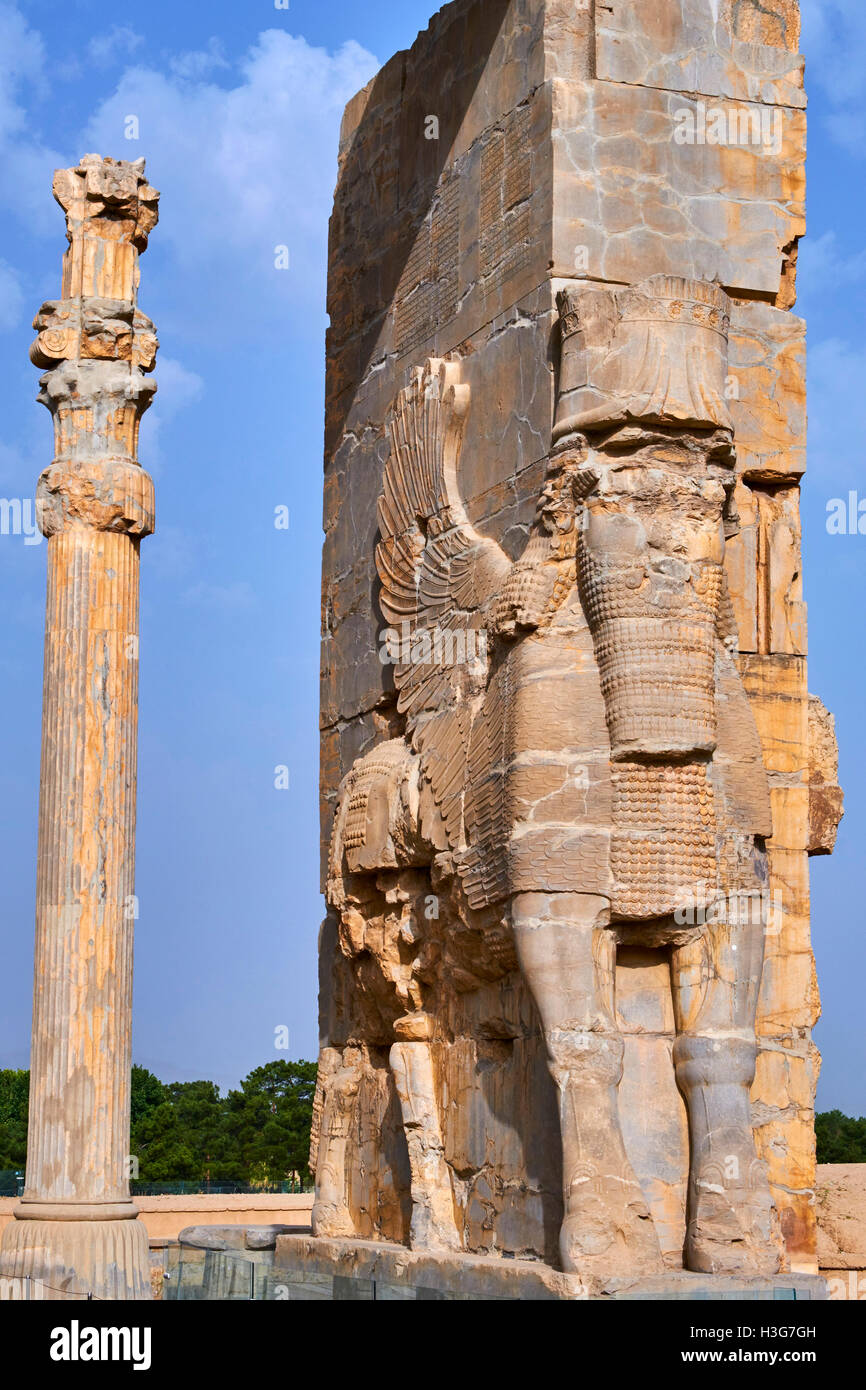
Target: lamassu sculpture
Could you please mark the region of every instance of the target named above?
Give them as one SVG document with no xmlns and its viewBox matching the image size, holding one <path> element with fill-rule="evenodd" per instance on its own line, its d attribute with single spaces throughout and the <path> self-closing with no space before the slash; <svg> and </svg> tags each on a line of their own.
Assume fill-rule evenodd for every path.
<svg viewBox="0 0 866 1390">
<path fill-rule="evenodd" d="M 462 432 L 471 404 L 458 361 L 427 360 L 395 400 L 389 419 L 390 448 L 379 505 L 381 604 L 406 733 L 357 761 L 341 790 L 331 849 L 328 896 L 357 1019 L 353 1047 L 325 1053 L 319 1088 L 316 1229 L 318 1235 L 362 1235 L 347 1198 L 346 1149 L 366 1044 L 387 1045 L 411 1169 L 410 1242 L 415 1249 L 476 1249 L 454 1165 L 446 1162 L 441 1109 L 461 1103 L 437 1082 L 436 1052 L 453 1037 L 453 1011 L 518 969 L 535 1004 L 558 1101 L 562 1159 L 561 1266 L 594 1282 L 664 1267 L 653 1220 L 623 1144 L 616 1096 L 624 1059 L 613 991 L 618 947 L 640 945 L 668 959 L 677 1028 L 672 1063 L 688 1111 L 690 1151 L 684 1266 L 707 1274 L 776 1274 L 784 1249 L 763 1162 L 755 1154 L 749 1098 L 756 1060 L 755 1015 L 763 962 L 770 802 L 757 728 L 735 664 L 736 633 L 724 570 L 725 541 L 737 529 L 733 429 L 727 405 L 729 301 L 717 284 L 658 275 L 626 290 L 574 287 L 559 295 L 563 357 L 552 450 L 534 532 L 516 563 L 470 523 L 459 492 Z M 492 1039 L 491 1020 L 479 1016 L 479 1033 Z"/>
</svg>

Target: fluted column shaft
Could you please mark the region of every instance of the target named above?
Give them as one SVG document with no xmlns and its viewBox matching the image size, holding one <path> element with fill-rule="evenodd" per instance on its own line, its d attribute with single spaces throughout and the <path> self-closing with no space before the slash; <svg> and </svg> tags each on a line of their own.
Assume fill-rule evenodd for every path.
<svg viewBox="0 0 866 1390">
<path fill-rule="evenodd" d="M 138 540 L 127 535 L 81 528 L 54 535 L 49 539 L 32 1062 L 32 1094 L 25 1202 L 128 1202 L 129 1089 L 130 1083 L 138 664 Z"/>
</svg>

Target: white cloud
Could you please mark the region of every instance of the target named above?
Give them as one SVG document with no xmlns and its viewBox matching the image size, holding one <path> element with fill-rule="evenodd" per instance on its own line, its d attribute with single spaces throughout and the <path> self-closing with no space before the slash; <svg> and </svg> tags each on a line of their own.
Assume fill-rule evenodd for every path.
<svg viewBox="0 0 866 1390">
<path fill-rule="evenodd" d="M 850 256 L 840 253 L 835 232 L 831 230 L 824 233 L 819 237 L 808 237 L 801 243 L 798 267 L 798 276 L 805 293 L 811 295 L 820 290 L 842 290 L 847 285 L 860 282 L 866 277 L 866 249 Z"/>
<path fill-rule="evenodd" d="M 45 196 L 46 187 L 50 190 L 53 171 L 63 160 L 43 143 L 23 102 L 38 110 L 40 102 L 48 91 L 44 68 L 45 54 L 41 36 L 29 27 L 25 19 L 13 5 L 0 2 L 0 197 L 6 206 L 18 211 L 33 230 L 46 231 L 56 226 L 53 205 Z"/>
<path fill-rule="evenodd" d="M 281 313 L 288 297 L 314 298 L 321 308 L 326 250 L 326 228 L 336 180 L 339 124 L 346 101 L 375 73 L 378 60 L 352 41 L 333 54 L 279 30 L 265 31 L 239 64 L 240 78 L 232 87 L 189 76 L 138 66 L 125 71 L 116 90 L 98 109 L 87 127 L 83 147 L 130 158 L 147 156 L 149 176 L 163 194 L 160 243 L 168 246 L 183 272 L 185 285 L 200 300 L 202 312 L 218 306 L 220 288 L 232 293 L 234 314 L 243 313 L 242 291 L 253 296 L 251 317 Z M 124 123 L 129 114 L 139 117 L 140 141 L 124 142 Z M 275 247 L 288 245 L 292 269 L 275 270 Z"/>
<path fill-rule="evenodd" d="M 156 379 L 158 383 L 158 391 L 153 412 L 159 411 L 160 416 L 166 419 L 173 418 L 178 412 L 199 399 L 204 391 L 204 381 L 198 374 L 186 368 L 179 362 L 169 357 L 159 356 L 157 360 Z"/>
<path fill-rule="evenodd" d="M 140 451 L 142 464 L 157 478 L 161 475 L 163 458 L 161 439 L 162 427 L 174 419 L 179 412 L 198 401 L 206 388 L 202 378 L 173 358 L 159 355 L 154 376 L 158 389 L 152 406 L 144 418 L 140 442 Z"/>
<path fill-rule="evenodd" d="M 24 18 L 12 4 L 0 4 L 0 138 L 5 139 L 11 134 L 22 130 L 26 124 L 26 114 L 18 103 L 19 90 L 26 82 L 39 82 L 43 77 L 44 49 L 41 36 L 29 28 Z"/>
<path fill-rule="evenodd" d="M 863 108 L 866 95 L 866 6 L 862 0 L 801 0 L 802 30 L 801 47 L 807 61 L 807 84 L 821 87 L 831 114 L 827 118 L 827 125 L 834 137 L 854 153 L 863 154 L 866 135 L 866 115 Z"/>
<path fill-rule="evenodd" d="M 110 30 L 91 39 L 87 47 L 87 51 L 90 61 L 100 66 L 107 66 L 135 52 L 144 42 L 144 38 L 127 25 L 114 25 Z"/>
<path fill-rule="evenodd" d="M 861 486 L 864 472 L 863 442 L 866 437 L 866 348 L 859 349 L 840 339 L 827 339 L 808 349 L 809 405 L 809 475 L 820 480 L 834 497 L 847 486 Z"/>
<path fill-rule="evenodd" d="M 176 76 L 185 79 L 200 80 L 208 74 L 219 69 L 228 69 L 230 65 L 225 56 L 222 44 L 218 38 L 211 38 L 205 49 L 191 52 L 174 57 L 169 60 L 170 71 Z"/>
<path fill-rule="evenodd" d="M 25 309 L 24 297 L 16 271 L 4 261 L 0 260 L 0 331 L 6 331 L 20 326 Z"/>
<path fill-rule="evenodd" d="M 63 155 L 50 148 L 39 133 L 38 114 L 57 79 L 48 84 L 43 40 L 13 4 L 0 0 L 0 197 L 33 234 L 57 237 L 57 211 L 50 197 L 52 173 L 91 149 L 118 158 L 148 157 L 148 175 L 163 194 L 159 247 L 174 262 L 177 314 L 189 323 L 194 312 L 202 330 L 212 334 L 221 316 L 234 335 L 276 325 L 290 304 L 310 310 L 319 333 L 323 314 L 327 227 L 336 179 L 339 126 L 345 104 L 377 71 L 377 59 L 352 40 L 333 53 L 277 29 L 264 31 L 240 60 L 229 64 L 216 39 L 200 50 L 167 58 L 162 70 L 138 62 L 126 68 Z M 94 63 L 138 48 L 138 34 L 119 24 L 84 47 Z M 276 268 L 277 247 L 289 248 L 290 270 Z M 137 116 L 139 140 L 127 139 L 129 116 Z"/>
<path fill-rule="evenodd" d="M 48 83 L 43 40 L 13 4 L 0 0 L 0 196 L 37 234 L 57 234 L 57 213 L 48 195 L 53 171 L 89 150 L 131 159 L 147 156 L 149 176 L 164 194 L 163 224 L 159 233 L 185 271 L 188 284 L 213 288 L 215 275 L 258 292 L 254 312 L 296 296 L 321 298 L 325 259 L 325 234 L 335 182 L 339 124 L 346 102 L 378 69 L 378 59 L 352 40 L 332 54 L 282 30 L 265 30 L 239 62 L 230 64 L 216 39 L 198 51 L 171 56 L 163 71 L 140 63 L 126 68 L 111 93 L 100 103 L 74 147 L 61 154 L 44 143 L 35 118 L 56 82 Z M 85 50 L 94 64 L 135 51 L 140 37 L 128 26 L 117 25 L 107 33 L 95 36 Z M 275 246 L 289 247 L 292 270 L 280 271 L 274 267 Z M 138 116 L 140 140 L 125 139 L 129 115 Z"/>
</svg>

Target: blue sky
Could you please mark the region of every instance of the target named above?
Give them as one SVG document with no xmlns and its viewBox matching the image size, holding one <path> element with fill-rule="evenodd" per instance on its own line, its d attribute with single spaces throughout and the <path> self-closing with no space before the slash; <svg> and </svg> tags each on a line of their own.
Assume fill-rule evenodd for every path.
<svg viewBox="0 0 866 1390">
<path fill-rule="evenodd" d="M 141 460 L 157 480 L 158 531 L 143 547 L 141 705 L 135 1019 L 135 1058 L 167 1080 L 210 1077 L 226 1087 L 274 1055 L 274 1029 L 288 1026 L 292 1056 L 316 1054 L 316 956 L 318 923 L 317 706 L 326 246 L 341 108 L 382 62 L 425 27 L 436 0 L 293 0 L 285 11 L 267 0 L 120 7 L 97 0 L 0 1 L 0 370 L 5 387 L 0 439 L 0 496 L 28 498 L 51 454 L 50 417 L 34 404 L 37 374 L 28 361 L 32 316 L 43 300 L 58 294 L 65 228 L 50 193 L 52 171 L 91 151 L 147 160 L 149 177 L 163 193 L 162 219 L 142 264 L 142 306 L 160 330 L 159 395 L 142 428 Z M 811 613 L 811 686 L 837 715 L 848 809 L 835 859 L 813 861 L 813 923 L 825 1012 L 817 1035 L 825 1057 L 819 1104 L 866 1114 L 866 1052 L 860 1002 L 866 959 L 860 873 L 866 797 L 862 728 L 863 615 L 866 610 L 866 536 L 828 536 L 826 501 L 866 485 L 862 457 L 866 435 L 866 237 L 866 9 L 861 0 L 802 0 L 810 93 L 810 234 L 801 254 L 799 309 L 810 324 L 810 469 L 803 493 L 807 590 Z M 45 550 L 21 536 L 0 536 L 0 726 L 7 731 L 0 771 L 0 1066 L 26 1066 L 29 1047 Z M 290 767 L 290 789 L 275 789 L 274 768 Z M 140 140 L 124 139 L 125 118 L 138 116 Z M 290 508 L 290 529 L 274 529 L 275 508 Z M 289 247 L 290 269 L 273 265 L 277 245 Z"/>
</svg>

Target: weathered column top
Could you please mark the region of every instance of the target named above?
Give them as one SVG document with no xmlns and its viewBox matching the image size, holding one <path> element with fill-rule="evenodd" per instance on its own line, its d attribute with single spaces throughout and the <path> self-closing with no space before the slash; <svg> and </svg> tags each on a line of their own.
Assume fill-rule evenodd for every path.
<svg viewBox="0 0 866 1390">
<path fill-rule="evenodd" d="M 118 530 L 140 536 L 153 530 L 153 484 L 138 464 L 139 424 L 157 389 L 148 375 L 155 367 L 158 342 L 153 322 L 138 309 L 139 258 L 158 219 L 159 194 L 146 180 L 144 159 L 132 163 L 88 154 L 73 168 L 56 171 L 53 186 L 54 196 L 66 214 L 68 249 L 64 256 L 61 299 L 44 302 L 34 320 L 37 337 L 29 352 L 34 365 L 48 369 L 40 380 L 39 400 L 52 412 L 55 428 L 55 458 L 39 481 L 37 500 L 40 522 L 46 535 L 72 528 Z"/>
<path fill-rule="evenodd" d="M 62 294 L 64 298 L 91 296 L 135 301 L 138 286 L 137 257 L 146 248 L 149 234 L 157 223 L 159 193 L 146 181 L 144 158 L 132 163 L 87 153 L 75 168 L 56 171 L 53 184 L 54 197 L 66 213 L 69 248 L 64 258 Z"/>
</svg>

